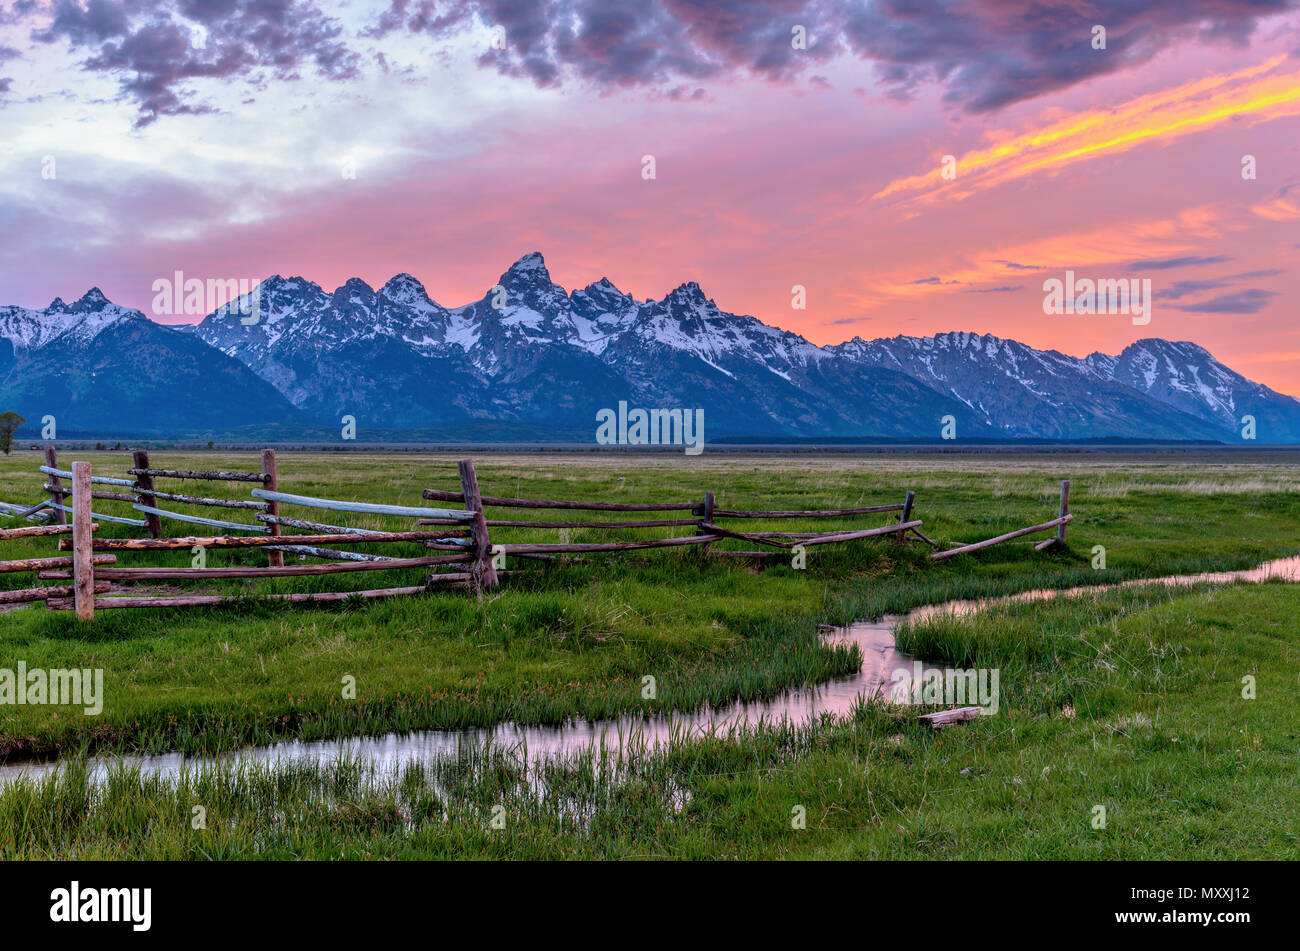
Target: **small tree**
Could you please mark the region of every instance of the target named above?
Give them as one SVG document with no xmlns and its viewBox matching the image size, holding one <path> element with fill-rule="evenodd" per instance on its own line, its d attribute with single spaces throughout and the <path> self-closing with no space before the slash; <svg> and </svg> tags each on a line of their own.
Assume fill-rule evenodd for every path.
<svg viewBox="0 0 1300 951">
<path fill-rule="evenodd" d="M 9 455 L 12 447 L 14 434 L 17 428 L 27 421 L 16 412 L 8 411 L 0 414 L 0 449 L 5 455 Z"/>
</svg>

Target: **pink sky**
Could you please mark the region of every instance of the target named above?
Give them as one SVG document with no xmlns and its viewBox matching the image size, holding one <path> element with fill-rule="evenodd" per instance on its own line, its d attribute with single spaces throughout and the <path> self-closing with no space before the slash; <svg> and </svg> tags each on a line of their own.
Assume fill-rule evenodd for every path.
<svg viewBox="0 0 1300 951">
<path fill-rule="evenodd" d="M 1121 68 L 978 112 L 953 107 L 952 84 L 922 83 L 903 98 L 859 55 L 827 55 L 786 76 L 728 69 L 695 83 L 699 98 L 677 96 L 671 84 L 569 81 L 542 85 L 480 65 L 424 34 L 381 41 L 389 72 L 369 65 L 347 82 L 300 81 L 264 84 L 253 95 L 230 81 L 194 80 L 188 88 L 215 113 L 165 115 L 140 126 L 135 101 L 111 94 L 116 73 L 68 72 L 86 51 L 29 39 L 31 24 L 0 25 L 0 45 L 20 54 L 0 63 L 0 77 L 12 76 L 0 118 L 15 132 L 1 155 L 0 225 L 24 238 L 0 249 L 0 302 L 39 306 L 97 285 L 113 300 L 149 312 L 154 280 L 180 270 L 200 279 L 302 275 L 330 289 L 357 275 L 377 287 L 398 271 L 412 273 L 447 307 L 481 298 L 511 262 L 532 249 L 544 253 L 554 281 L 572 290 L 605 276 L 636 297 L 658 297 L 693 279 L 725 310 L 753 315 L 824 345 L 845 339 L 962 330 L 990 333 L 1069 353 L 1115 352 L 1142 336 L 1196 341 L 1233 368 L 1280 391 L 1300 396 L 1297 248 L 1300 243 L 1300 64 L 1296 13 L 1262 20 L 1247 43 L 1174 42 Z M 1069 270 L 1091 278 L 1150 278 L 1157 298 L 1149 325 L 1118 317 L 1044 315 L 1042 283 Z M 34 175 L 46 155 L 59 159 L 56 180 Z M 807 288 L 807 310 L 791 309 L 792 286 Z M 939 176 L 944 155 L 956 157 L 956 178 Z M 656 179 L 641 177 L 646 154 L 656 157 Z M 1246 155 L 1254 156 L 1256 176 L 1242 178 Z M 339 172 L 351 158 L 355 180 Z"/>
</svg>

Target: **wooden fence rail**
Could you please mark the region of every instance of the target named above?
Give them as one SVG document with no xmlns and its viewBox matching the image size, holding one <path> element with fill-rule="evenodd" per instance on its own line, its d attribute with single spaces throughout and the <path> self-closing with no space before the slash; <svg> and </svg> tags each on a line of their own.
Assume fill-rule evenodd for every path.
<svg viewBox="0 0 1300 951">
<path fill-rule="evenodd" d="M 461 491 L 424 489 L 423 499 L 461 503 L 461 509 L 336 500 L 280 491 L 274 449 L 261 452 L 262 471 L 165 469 L 149 466 L 148 451 L 134 450 L 133 481 L 92 475 L 89 462 L 76 462 L 62 470 L 51 447 L 40 470 L 50 478 L 42 487 L 51 497 L 40 505 L 72 516 L 71 523 L 0 531 L 0 538 L 56 536 L 58 548 L 71 556 L 0 562 L 0 571 L 35 571 L 40 579 L 72 583 L 0 593 L 0 603 L 41 599 L 53 610 L 74 609 L 80 619 L 92 619 L 97 608 L 168 607 L 228 604 L 247 599 L 247 594 L 121 596 L 117 583 L 292 578 L 379 571 L 424 570 L 455 566 L 458 570 L 432 574 L 419 586 L 367 590 L 266 595 L 270 599 L 299 605 L 414 594 L 442 584 L 464 584 L 479 590 L 494 588 L 505 571 L 499 559 L 513 556 L 553 563 L 567 555 L 599 554 L 698 546 L 708 557 L 765 559 L 787 558 L 793 549 L 890 536 L 898 545 L 914 537 L 939 550 L 942 546 L 921 532 L 922 520 L 913 513 L 917 494 L 908 490 L 902 503 L 801 510 L 758 510 L 717 507 L 711 490 L 698 502 L 610 502 L 482 496 L 472 459 L 457 462 Z M 117 566 L 115 553 L 208 549 L 259 548 L 267 551 L 267 566 Z M 1035 549 L 1064 544 L 1066 527 L 1071 521 L 1068 480 L 1062 482 L 1058 517 L 1035 525 L 929 554 L 934 561 L 974 552 L 1023 536 L 1056 529 L 1054 536 L 1035 544 Z M 821 531 L 744 531 L 719 524 L 726 519 L 836 519 L 897 512 L 888 524 L 871 527 L 833 526 Z M 415 519 L 415 530 L 386 530 L 334 525 L 281 515 L 283 505 L 330 511 Z M 250 500 L 160 491 L 154 479 L 170 478 L 255 483 Z M 488 519 L 485 511 L 491 507 L 592 512 L 648 513 L 652 518 L 584 520 L 580 517 Z M 569 529 L 615 530 L 694 529 L 689 535 L 571 543 Z M 232 522 L 158 508 L 157 501 L 253 511 L 256 523 Z M 348 551 L 324 546 L 415 542 L 444 553 L 409 557 Z M 490 532 L 503 529 L 561 530 L 559 543 L 493 541 Z M 129 502 L 146 520 L 91 515 L 90 504 L 94 499 Z M 94 538 L 95 519 L 145 528 L 148 537 Z M 210 526 L 228 534 L 164 537 L 163 520 Z M 731 551 L 713 547 L 729 539 L 747 542 L 767 550 Z M 93 485 L 129 486 L 130 492 L 92 491 Z M 285 552 L 302 556 L 296 564 L 284 565 Z M 689 517 L 653 517 L 653 513 L 689 513 Z"/>
</svg>

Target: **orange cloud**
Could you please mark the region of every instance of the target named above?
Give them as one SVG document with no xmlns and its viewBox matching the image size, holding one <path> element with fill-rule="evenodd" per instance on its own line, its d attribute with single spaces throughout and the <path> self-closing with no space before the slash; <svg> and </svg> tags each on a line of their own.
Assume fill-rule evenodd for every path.
<svg viewBox="0 0 1300 951">
<path fill-rule="evenodd" d="M 1003 131 L 990 136 L 999 140 L 985 148 L 969 152 L 956 159 L 956 179 L 944 180 L 942 168 L 893 181 L 871 197 L 878 199 L 923 192 L 914 199 L 927 203 L 938 199 L 959 200 L 1002 183 L 1103 155 L 1124 152 L 1151 141 L 1168 141 L 1245 117 L 1257 122 L 1300 115 L 1300 72 L 1279 74 L 1274 71 L 1288 58 L 1280 54 L 1263 63 L 1225 75 L 1217 75 L 1139 97 L 1115 108 L 1087 110 L 1020 134 Z"/>
<path fill-rule="evenodd" d="M 1300 218 L 1300 194 L 1293 193 L 1292 189 L 1288 187 L 1271 200 L 1252 206 L 1251 211 L 1258 216 L 1273 221 L 1286 221 Z"/>
<path fill-rule="evenodd" d="M 1200 241 L 1215 239 L 1242 226 L 1228 209 L 1214 205 L 1202 205 L 1183 210 L 1176 217 L 1129 223 L 1122 229 L 1109 226 L 999 247 L 988 251 L 988 257 L 942 271 L 943 283 L 919 284 L 898 276 L 883 278 L 879 289 L 894 298 L 915 298 L 962 291 L 991 282 L 1003 282 L 1016 275 L 1025 276 L 1025 268 L 1012 268 L 1006 262 L 1032 262 L 1032 270 L 1060 270 L 1123 264 L 1136 260 L 1180 255 L 1196 250 Z"/>
</svg>

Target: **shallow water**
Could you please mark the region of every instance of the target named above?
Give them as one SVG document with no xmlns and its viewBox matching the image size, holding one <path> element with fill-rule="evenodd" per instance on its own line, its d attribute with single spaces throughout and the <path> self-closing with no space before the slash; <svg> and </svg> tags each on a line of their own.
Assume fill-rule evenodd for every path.
<svg viewBox="0 0 1300 951">
<path fill-rule="evenodd" d="M 862 666 L 854 676 L 832 680 L 817 686 L 786 691 L 767 701 L 653 715 L 633 714 L 601 721 L 574 721 L 561 727 L 502 724 L 487 729 L 443 730 L 308 742 L 294 741 L 241 749 L 210 757 L 188 757 L 181 753 L 94 758 L 89 764 L 92 781 L 103 782 L 114 764 L 137 766 L 152 775 L 175 779 L 183 768 L 192 769 L 211 763 L 248 763 L 268 765 L 295 763 L 328 764 L 346 755 L 373 764 L 376 776 L 393 775 L 408 763 L 455 755 L 463 745 L 480 746 L 489 741 L 498 748 L 516 747 L 531 758 L 565 756 L 593 747 L 614 751 L 626 743 L 657 745 L 674 738 L 727 733 L 730 729 L 783 721 L 802 726 L 825 714 L 846 716 L 858 700 L 873 697 L 899 668 L 912 668 L 914 658 L 896 650 L 893 631 L 899 620 L 922 620 L 944 612 L 966 616 L 996 604 L 1043 600 L 1148 584 L 1172 586 L 1206 583 L 1259 583 L 1273 579 L 1300 581 L 1300 556 L 1265 563 L 1253 569 L 1132 580 L 1111 585 L 1037 590 L 986 599 L 952 601 L 918 608 L 902 618 L 893 615 L 876 621 L 863 621 L 825 634 L 827 644 L 857 644 L 862 656 Z M 21 776 L 39 778 L 59 768 L 59 760 L 0 765 L 0 786 Z"/>
</svg>

